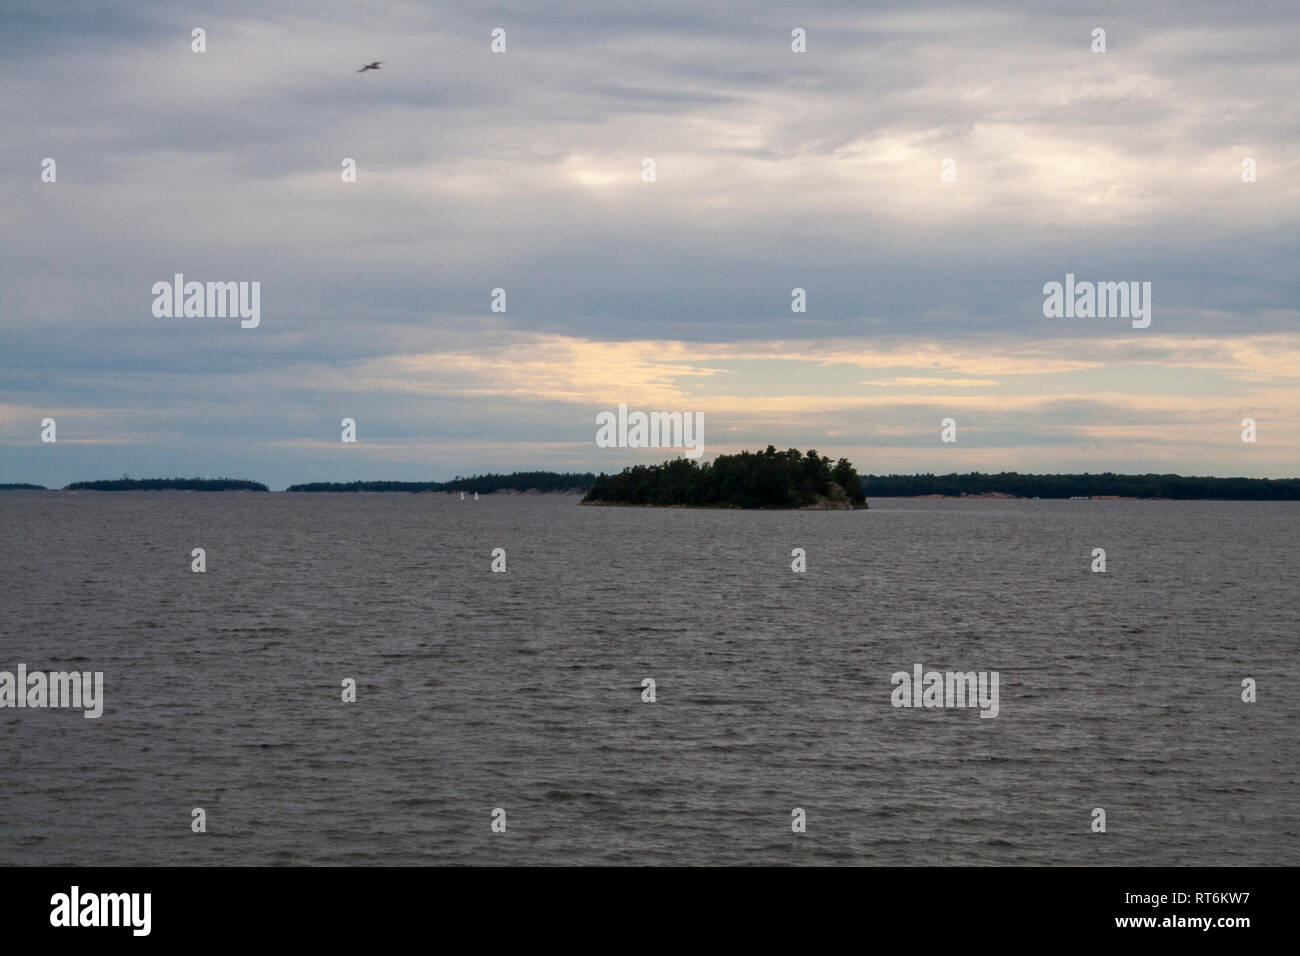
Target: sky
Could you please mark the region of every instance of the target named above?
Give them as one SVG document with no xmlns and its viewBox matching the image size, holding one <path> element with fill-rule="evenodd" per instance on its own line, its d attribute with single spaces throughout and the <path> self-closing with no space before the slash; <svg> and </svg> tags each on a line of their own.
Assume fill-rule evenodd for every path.
<svg viewBox="0 0 1300 956">
<path fill-rule="evenodd" d="M 474 473 L 536 469 L 608 471 L 678 455 L 678 449 L 598 448 L 596 415 L 619 408 L 703 413 L 705 457 L 773 444 L 850 458 L 863 474 L 988 471 L 1297 476 L 1300 457 L 1300 4 L 1277 2 L 732 3 L 728 2 L 339 2 L 109 3 L 0 0 L 0 481 L 48 484 L 121 476 L 231 476 L 263 481 L 438 480 Z M 245 329 L 238 318 L 155 316 L 153 287 L 180 272 L 188 282 L 259 282 L 259 325 Z M 1045 286 L 1080 282 L 1150 282 L 1150 319 L 1045 316 Z M 342 419 L 355 420 L 356 442 L 342 442 Z M 42 441 L 44 419 L 56 420 L 55 442 Z"/>
</svg>

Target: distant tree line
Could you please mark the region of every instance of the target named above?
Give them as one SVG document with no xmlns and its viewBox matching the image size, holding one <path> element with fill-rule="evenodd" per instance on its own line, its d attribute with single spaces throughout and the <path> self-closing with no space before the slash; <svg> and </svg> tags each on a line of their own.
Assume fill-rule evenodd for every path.
<svg viewBox="0 0 1300 956">
<path fill-rule="evenodd" d="M 1123 475 L 1111 473 L 1089 474 L 1032 475 L 1007 472 L 992 474 L 973 472 L 968 474 L 864 476 L 865 491 L 875 497 L 935 495 L 975 495 L 993 492 L 1021 497 L 1066 498 L 1077 496 L 1116 496 L 1140 498 L 1241 500 L 1300 500 L 1300 478 L 1283 479 L 1191 477 L 1168 474 Z"/>
<path fill-rule="evenodd" d="M 676 505 L 751 508 L 791 508 L 809 505 L 834 496 L 832 483 L 839 486 L 843 496 L 859 506 L 865 502 L 860 478 L 846 458 L 834 463 L 810 449 L 806 454 L 792 448 L 780 453 L 771 444 L 762 452 L 743 451 L 738 454 L 717 456 L 712 462 L 700 463 L 683 457 L 656 465 L 634 465 L 615 475 L 600 474 L 583 501 L 643 505 Z"/>
<path fill-rule="evenodd" d="M 196 478 L 180 478 L 132 479 L 125 476 L 120 479 L 75 482 L 66 486 L 64 490 L 86 490 L 109 491 L 152 490 L 226 491 L 233 490 L 267 492 L 269 487 L 259 482 L 229 478 L 208 479 Z"/>
<path fill-rule="evenodd" d="M 293 492 L 467 492 L 490 493 L 503 490 L 526 491 L 533 490 L 545 492 L 552 491 L 586 490 L 597 480 L 593 473 L 558 473 L 546 471 L 530 471 L 507 474 L 490 474 L 468 477 L 460 477 L 444 482 L 358 481 L 345 483 L 319 482 L 292 485 L 287 490 Z"/>
<path fill-rule="evenodd" d="M 630 467 L 615 475 L 537 471 L 460 477 L 444 482 L 357 481 L 346 483 L 312 483 L 292 485 L 288 491 L 327 492 L 424 492 L 565 491 L 590 489 L 585 500 L 637 504 L 676 504 L 763 508 L 800 507 L 830 495 L 832 481 L 856 504 L 862 504 L 866 493 L 876 497 L 935 495 L 955 496 L 1000 493 L 1020 497 L 1058 498 L 1112 496 L 1143 498 L 1229 500 L 1300 500 L 1300 478 L 1279 479 L 1198 477 L 1169 474 L 1123 475 L 1113 473 L 1034 475 L 1012 472 L 990 473 L 860 476 L 845 458 L 831 466 L 829 458 L 792 449 L 780 453 L 771 445 L 764 451 L 719 456 L 710 464 L 681 459 Z M 64 490 L 124 491 L 128 490 L 269 491 L 264 483 L 238 479 L 167 478 L 135 479 L 124 476 L 119 479 L 74 482 Z M 0 490 L 48 490 L 39 484 L 5 483 Z"/>
</svg>

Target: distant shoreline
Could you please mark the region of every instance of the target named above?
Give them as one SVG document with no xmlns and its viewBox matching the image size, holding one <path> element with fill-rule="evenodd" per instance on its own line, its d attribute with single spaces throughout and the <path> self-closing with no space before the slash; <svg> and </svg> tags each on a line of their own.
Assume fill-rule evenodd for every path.
<svg viewBox="0 0 1300 956">
<path fill-rule="evenodd" d="M 1176 475 L 1062 474 L 1031 475 L 1011 472 L 992 474 L 974 472 L 965 474 L 860 476 L 866 498 L 943 499 L 1104 500 L 1229 500 L 1300 501 L 1300 478 L 1205 477 Z M 455 478 L 447 482 L 379 481 L 319 482 L 291 485 L 283 492 L 272 492 L 264 483 L 234 478 L 123 478 L 74 482 L 58 490 L 31 483 L 0 483 L 0 491 L 57 491 L 74 492 L 153 491 L 190 492 L 243 491 L 261 493 L 379 493 L 543 495 L 571 497 L 587 494 L 604 474 L 530 471 Z"/>
<path fill-rule="evenodd" d="M 968 494 L 932 494 L 917 495 L 876 495 L 877 500 L 919 501 L 923 500 L 980 501 L 1000 500 L 1015 501 L 1118 501 L 1177 502 L 1222 501 L 1276 502 L 1285 503 L 1297 500 L 1283 497 L 1269 498 L 1189 497 L 1177 498 L 1146 496 L 1095 495 L 1080 499 L 1057 497 L 1029 497 L 998 493 Z M 112 494 L 128 491 L 174 495 L 194 493 L 266 494 L 276 496 L 290 494 L 320 494 L 295 490 L 257 492 L 244 489 L 80 489 L 58 488 L 9 483 L 0 485 L 0 492 L 40 492 L 54 494 Z M 658 509 L 723 510 L 746 510 L 722 505 L 660 505 L 613 502 L 586 502 L 583 506 Z M 479 496 L 582 498 L 586 493 L 581 490 L 543 491 L 535 489 L 521 491 L 503 489 L 496 491 L 481 492 Z M 860 506 L 850 509 L 812 505 L 795 508 L 757 510 L 871 510 Z M 421 492 L 411 494 L 456 497 L 456 492 Z M 362 495 L 387 494 L 391 492 L 359 491 L 351 494 Z"/>
<path fill-rule="evenodd" d="M 906 499 L 992 499 L 1015 500 L 1050 500 L 1054 501 L 1071 500 L 1143 500 L 1158 501 L 1181 500 L 1154 496 L 1108 495 L 1098 495 L 1062 497 L 1023 496 L 1000 492 L 945 494 L 934 493 L 915 495 L 877 495 L 877 497 L 888 497 Z M 1209 498 L 1205 499 L 1180 499 L 1183 500 L 1288 500 L 1286 499 L 1234 499 Z"/>
</svg>

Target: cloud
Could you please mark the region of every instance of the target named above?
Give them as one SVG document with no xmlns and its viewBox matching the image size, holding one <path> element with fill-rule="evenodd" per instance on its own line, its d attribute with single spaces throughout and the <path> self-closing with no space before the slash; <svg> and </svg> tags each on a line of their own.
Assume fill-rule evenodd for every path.
<svg viewBox="0 0 1300 956">
<path fill-rule="evenodd" d="M 475 469 L 474 453 L 570 456 L 595 409 L 625 402 L 700 409 L 720 418 L 718 438 L 868 448 L 880 436 L 914 435 L 912 470 L 931 464 L 920 433 L 940 405 L 996 421 L 1004 466 L 1039 460 L 1038 447 L 1104 442 L 1136 467 L 1149 446 L 1122 437 L 1115 409 L 1138 431 L 1179 407 L 1200 416 L 1275 415 L 1254 461 L 1219 448 L 1217 434 L 1178 424 L 1188 466 L 1293 474 L 1297 358 L 1300 161 L 1293 37 L 1300 13 L 1285 3 L 1179 5 L 1008 3 L 992 8 L 886 2 L 858 10 L 827 1 L 787 8 L 727 2 L 606 3 L 378 4 L 362 20 L 343 2 L 231 3 L 203 13 L 173 5 L 63 4 L 57 17 L 43 3 L 16 1 L 6 6 L 0 196 L 0 399 L 30 415 L 48 407 L 99 411 L 77 417 L 105 440 L 133 435 L 112 471 L 141 471 L 129 458 L 152 442 L 182 462 L 248 446 L 247 467 L 270 478 L 313 461 L 277 459 L 277 442 L 306 457 L 352 409 L 382 447 L 460 448 L 427 466 Z M 151 317 L 149 288 L 179 271 L 194 279 L 262 281 L 262 327 Z M 1041 287 L 1070 271 L 1082 279 L 1153 282 L 1153 326 L 1043 319 Z M 7 479 L 69 468 L 30 449 L 29 420 L 0 419 Z M 1039 427 L 1067 401 L 1077 425 Z M 508 53 L 490 53 L 489 30 L 508 29 Z M 791 27 L 807 29 L 808 53 L 790 52 Z M 207 29 L 208 52 L 190 52 L 192 27 Z M 58 182 L 40 182 L 40 160 L 57 159 Z M 507 289 L 508 311 L 490 312 L 492 289 Z M 1089 50 L 1095 26 L 1107 29 L 1108 52 Z M 357 183 L 341 181 L 343 158 L 357 160 Z M 805 289 L 807 312 L 791 312 L 791 289 Z M 642 159 L 656 160 L 656 182 L 641 181 Z M 1256 161 L 1258 181 L 1241 182 L 1244 158 Z M 385 60 L 383 72 L 353 72 L 370 59 Z M 844 424 L 848 414 L 871 414 L 870 427 Z M 954 160 L 956 182 L 941 181 L 943 160 Z"/>
</svg>

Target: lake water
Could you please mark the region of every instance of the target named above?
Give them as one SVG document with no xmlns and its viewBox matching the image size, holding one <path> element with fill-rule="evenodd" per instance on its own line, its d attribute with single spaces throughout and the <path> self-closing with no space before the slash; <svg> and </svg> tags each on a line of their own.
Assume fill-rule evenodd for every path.
<svg viewBox="0 0 1300 956">
<path fill-rule="evenodd" d="M 1300 864 L 1296 543 L 1300 535 L 1297 503 L 870 499 L 869 512 L 752 512 L 578 507 L 575 497 L 303 494 L 0 492 L 0 669 L 103 671 L 104 716 L 85 720 L 80 710 L 0 709 L 0 864 Z M 923 668 L 1000 673 L 999 716 L 986 720 L 975 709 L 893 708 L 891 674 Z M 206 574 L 189 570 L 194 547 L 206 548 Z M 791 572 L 792 548 L 807 550 L 807 572 Z M 191 811 L 206 810 L 207 833 L 191 833 Z M 1105 808 L 1107 833 L 1090 833 L 1095 807 Z M 1107 573 L 1090 572 L 1096 547 L 1106 549 Z M 1241 681 L 1257 681 L 1258 702 L 1243 703 Z M 793 809 L 806 811 L 807 833 L 791 832 Z M 357 702 L 341 701 L 343 679 L 356 679 Z M 506 573 L 489 570 L 496 547 L 506 549 Z M 506 833 L 491 831 L 493 809 L 505 810 Z M 655 680 L 656 702 L 642 702 L 642 679 Z"/>
</svg>

